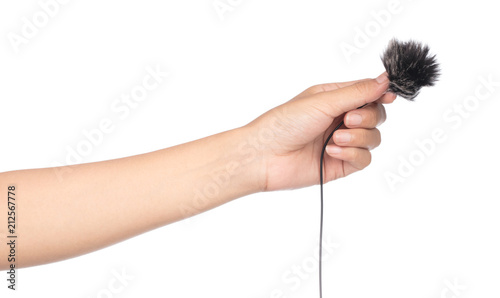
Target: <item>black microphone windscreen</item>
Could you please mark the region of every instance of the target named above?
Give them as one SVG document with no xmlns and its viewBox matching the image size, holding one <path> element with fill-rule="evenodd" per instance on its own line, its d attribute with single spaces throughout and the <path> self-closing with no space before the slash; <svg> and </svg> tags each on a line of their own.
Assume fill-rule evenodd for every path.
<svg viewBox="0 0 500 298">
<path fill-rule="evenodd" d="M 398 41 L 397 39 L 392 39 L 381 58 L 384 66 L 388 74 L 389 82 L 389 91 L 409 100 L 413 100 L 418 94 L 422 86 L 433 86 L 439 75 L 439 66 L 434 55 L 430 55 L 428 46 L 412 40 L 405 42 Z"/>
</svg>

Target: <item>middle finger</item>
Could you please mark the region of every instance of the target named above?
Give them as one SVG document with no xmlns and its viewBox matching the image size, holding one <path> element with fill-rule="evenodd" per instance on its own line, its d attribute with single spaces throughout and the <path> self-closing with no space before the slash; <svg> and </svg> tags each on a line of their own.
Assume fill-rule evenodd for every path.
<svg viewBox="0 0 500 298">
<path fill-rule="evenodd" d="M 365 148 L 371 150 L 379 146 L 381 142 L 381 135 L 379 130 L 375 128 L 371 129 L 356 129 L 340 129 L 335 132 L 333 136 L 333 142 L 339 146 L 346 147 L 354 147 Z"/>
<path fill-rule="evenodd" d="M 379 103 L 372 103 L 362 108 L 354 110 L 347 112 L 344 118 L 344 122 L 346 127 L 351 128 L 374 128 L 383 123 L 386 119 L 386 114 L 385 109 L 383 105 Z"/>
</svg>

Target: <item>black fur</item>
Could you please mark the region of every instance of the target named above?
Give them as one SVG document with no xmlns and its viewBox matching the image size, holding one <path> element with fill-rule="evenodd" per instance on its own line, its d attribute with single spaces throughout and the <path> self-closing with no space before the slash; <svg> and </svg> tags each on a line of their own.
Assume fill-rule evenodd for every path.
<svg viewBox="0 0 500 298">
<path fill-rule="evenodd" d="M 428 46 L 414 41 L 401 42 L 396 39 L 392 39 L 381 58 L 384 66 L 388 74 L 389 82 L 389 91 L 409 100 L 413 100 L 418 94 L 422 86 L 433 86 L 439 75 L 439 66 L 434 55 L 430 55 Z"/>
</svg>

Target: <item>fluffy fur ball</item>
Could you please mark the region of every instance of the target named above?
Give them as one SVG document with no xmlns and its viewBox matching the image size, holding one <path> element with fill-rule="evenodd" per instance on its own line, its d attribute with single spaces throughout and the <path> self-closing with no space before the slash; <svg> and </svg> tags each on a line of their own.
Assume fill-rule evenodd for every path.
<svg viewBox="0 0 500 298">
<path fill-rule="evenodd" d="M 381 58 L 384 66 L 388 74 L 389 81 L 390 81 L 388 90 L 400 96 L 409 100 L 413 100 L 418 94 L 422 86 L 433 86 L 439 75 L 439 66 L 434 55 L 430 55 L 428 46 L 424 45 L 415 41 L 400 42 L 396 39 L 392 39 Z"/>
</svg>

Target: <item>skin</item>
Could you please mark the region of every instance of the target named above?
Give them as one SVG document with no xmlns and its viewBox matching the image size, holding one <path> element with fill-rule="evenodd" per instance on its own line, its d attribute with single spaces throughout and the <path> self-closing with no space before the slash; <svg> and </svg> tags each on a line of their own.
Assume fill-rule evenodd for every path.
<svg viewBox="0 0 500 298">
<path fill-rule="evenodd" d="M 384 92 L 388 89 L 387 73 L 375 79 L 317 85 L 309 88 L 289 101 L 265 113 L 247 125 L 194 141 L 145 154 L 100 162 L 55 168 L 23 170 L 0 173 L 0 222 L 7 223 L 7 186 L 16 185 L 17 209 L 22 215 L 17 218 L 16 232 L 24 244 L 16 255 L 16 268 L 47 264 L 94 251 L 148 231 L 208 210 L 240 197 L 259 192 L 297 188 L 319 184 L 319 161 L 322 145 L 333 128 L 343 119 L 346 125 L 336 132 L 325 156 L 325 182 L 347 176 L 368 166 L 371 160 L 371 150 L 381 143 L 380 132 L 375 128 L 385 121 L 386 115 L 383 105 L 394 101 L 396 95 Z M 2 224 L 0 228 L 1 243 L 7 243 L 7 225 Z M 7 258 L 0 257 L 0 270 L 8 268 Z M 0 256 L 8 256 L 8 245 L 1 245 Z M 367 103 L 365 108 L 355 109 Z"/>
</svg>

